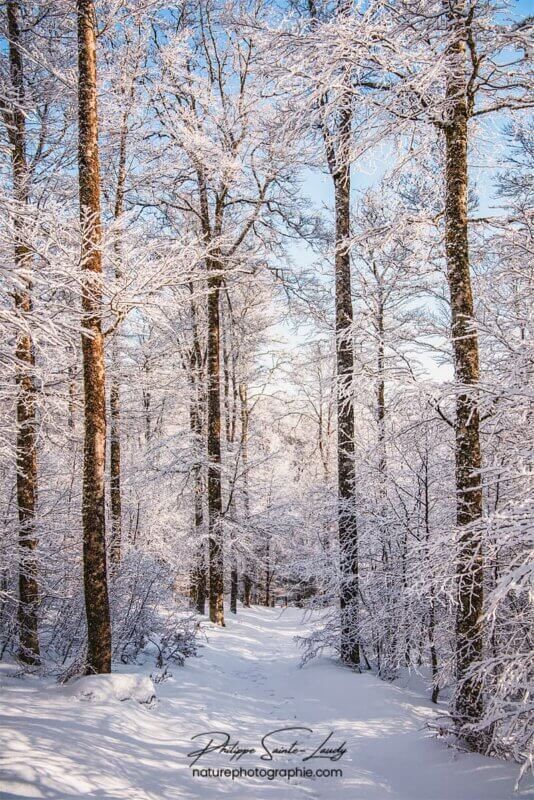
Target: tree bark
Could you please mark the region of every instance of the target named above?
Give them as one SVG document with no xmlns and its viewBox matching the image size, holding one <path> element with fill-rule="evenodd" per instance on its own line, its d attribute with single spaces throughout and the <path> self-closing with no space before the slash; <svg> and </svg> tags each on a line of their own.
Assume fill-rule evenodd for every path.
<svg viewBox="0 0 534 800">
<path fill-rule="evenodd" d="M 481 716 L 483 708 L 480 688 L 475 680 L 466 677 L 469 670 L 482 655 L 482 634 L 483 574 L 481 533 L 476 524 L 482 515 L 481 454 L 476 388 L 479 378 L 479 358 L 469 260 L 467 211 L 468 181 L 468 107 L 465 72 L 466 68 L 465 32 L 462 10 L 464 4 L 459 4 L 459 12 L 450 18 L 454 39 L 449 51 L 450 61 L 446 92 L 448 104 L 448 116 L 445 126 L 445 172 L 446 194 L 445 206 L 447 267 L 451 306 L 455 377 L 459 392 L 456 400 L 455 445 L 458 541 L 457 570 L 458 605 L 456 625 L 456 664 L 458 687 L 455 700 L 455 713 L 459 722 L 476 722 Z"/>
<path fill-rule="evenodd" d="M 385 313 L 382 280 L 377 267 L 373 263 L 373 272 L 376 283 L 377 293 L 377 305 L 375 323 L 378 343 L 377 350 L 377 418 L 378 472 L 378 493 L 379 533 L 381 545 L 382 567 L 384 575 L 385 597 L 386 607 L 391 611 L 394 606 L 395 593 L 393 583 L 391 551 L 391 544 L 385 519 L 387 502 L 387 459 L 385 429 L 386 410 L 385 399 L 385 345 L 384 341 L 385 323 Z M 397 622 L 393 615 L 389 614 L 384 626 L 383 637 L 383 674 L 392 679 L 395 674 L 393 665 L 397 643 Z M 405 558 L 401 558 L 403 582 L 405 573 Z"/>
<path fill-rule="evenodd" d="M 68 348 L 69 357 L 71 360 L 68 369 L 68 378 L 69 382 L 68 393 L 68 426 L 71 431 L 75 431 L 76 427 L 76 403 L 77 399 L 76 374 L 76 367 L 74 351 L 74 347 L 70 346 Z"/>
<path fill-rule="evenodd" d="M 87 673 L 107 673 L 111 671 L 111 629 L 107 581 L 105 527 L 105 469 L 106 423 L 104 342 L 101 324 L 101 289 L 100 284 L 102 269 L 100 246 L 101 235 L 97 105 L 96 86 L 96 55 L 95 8 L 92 0 L 77 0 L 78 57 L 79 179 L 80 214 L 82 230 L 82 267 L 84 274 L 82 301 L 83 316 L 82 343 L 85 423 L 83 493 L 82 503 L 84 582 L 88 640 Z"/>
<path fill-rule="evenodd" d="M 206 257 L 207 279 L 207 376 L 207 435 L 208 469 L 207 479 L 208 487 L 208 544 L 210 621 L 224 627 L 224 563 L 222 515 L 221 436 L 221 361 L 220 357 L 221 341 L 220 296 L 222 281 L 222 265 L 214 250 Z M 207 186 L 202 166 L 197 166 L 197 173 L 200 207 L 200 216 L 205 244 L 209 248 L 212 243 L 212 235 Z M 222 208 L 217 204 L 215 215 L 215 236 L 220 234 L 222 223 Z"/>
<path fill-rule="evenodd" d="M 226 290 L 229 314 L 223 317 L 223 365 L 224 387 L 225 431 L 227 458 L 233 456 L 233 448 L 235 437 L 235 359 L 233 351 L 233 321 L 228 290 Z M 228 552 L 230 564 L 230 598 L 229 609 L 231 613 L 237 614 L 237 605 L 239 582 L 238 563 L 234 531 L 230 529 Z M 233 524 L 236 520 L 235 477 L 230 487 L 230 499 L 228 505 L 228 513 Z M 237 459 L 241 456 L 238 452 Z M 229 390 L 232 384 L 232 391 Z"/>
<path fill-rule="evenodd" d="M 196 459 L 193 469 L 194 491 L 194 518 L 196 551 L 191 572 L 191 596 L 193 604 L 197 613 L 204 615 L 205 611 L 207 588 L 207 580 L 205 550 L 203 535 L 204 519 L 202 497 L 202 467 L 200 457 Z M 191 299 L 191 315 L 193 340 L 190 355 L 190 429 L 195 441 L 195 448 L 200 452 L 203 436 L 202 409 L 204 402 L 202 387 L 202 355 L 197 320 L 195 302 Z M 191 283 L 190 291 L 193 295 L 193 287 Z"/>
<path fill-rule="evenodd" d="M 239 577 L 237 555 L 235 543 L 235 536 L 232 530 L 230 536 L 229 548 L 230 568 L 230 602 L 229 606 L 231 614 L 237 614 L 237 606 Z M 235 491 L 235 487 L 231 487 L 231 496 L 228 508 L 229 515 L 232 522 L 235 521 L 236 514 Z"/>
<path fill-rule="evenodd" d="M 120 564 L 122 553 L 122 504 L 121 481 L 121 413 L 120 390 L 120 358 L 117 329 L 114 333 L 111 344 L 112 368 L 110 392 L 110 504 L 111 520 L 110 561 L 112 576 L 116 575 Z M 124 200 L 126 172 L 127 119 L 123 117 L 120 132 L 118 173 L 117 180 L 114 214 L 115 221 L 119 220 L 124 211 Z M 115 248 L 117 260 L 115 270 L 115 276 L 118 281 L 121 277 L 121 244 L 118 240 Z"/>
<path fill-rule="evenodd" d="M 322 126 L 327 162 L 334 186 L 335 214 L 335 319 L 337 380 L 336 388 L 338 493 L 338 529 L 340 552 L 340 652 L 342 661 L 357 668 L 360 662 L 358 635 L 358 549 L 356 516 L 353 507 L 355 478 L 354 455 L 354 410 L 349 388 L 354 370 L 354 362 L 351 331 L 353 317 L 349 242 L 350 232 L 350 149 L 352 118 L 352 91 L 349 84 L 342 88 L 339 98 L 339 111 L 334 132 L 330 131 L 326 123 Z M 341 16 L 351 13 L 351 4 L 346 0 L 337 0 L 336 13 Z M 308 0 L 308 9 L 313 22 L 317 17 L 317 9 L 314 0 Z"/>
<path fill-rule="evenodd" d="M 121 425 L 120 382 L 117 372 L 119 368 L 119 361 L 116 348 L 115 338 L 112 344 L 112 368 L 113 372 L 110 390 L 110 502 L 111 524 L 110 559 L 111 574 L 115 576 L 120 565 L 122 554 L 122 505 L 121 482 Z"/>
<path fill-rule="evenodd" d="M 336 237 L 335 254 L 335 290 L 337 389 L 338 524 L 340 548 L 341 659 L 349 665 L 360 666 L 357 626 L 358 608 L 358 560 L 356 516 L 353 507 L 353 496 L 355 480 L 354 461 L 354 413 L 353 402 L 349 395 L 354 366 L 351 331 L 353 316 L 352 304 L 349 243 L 350 229 L 350 165 L 343 160 L 333 173 L 335 192 Z M 343 111 L 342 133 L 345 138 L 350 135 L 350 109 Z"/>
<path fill-rule="evenodd" d="M 201 464 L 198 460 L 193 466 L 194 494 L 194 518 L 196 545 L 196 551 L 191 576 L 191 596 L 196 612 L 203 615 L 205 611 L 207 584 L 204 541 L 202 537 L 203 527 L 202 489 Z M 190 428 L 195 437 L 196 445 L 200 445 L 201 435 L 201 423 L 198 406 L 196 400 L 192 398 L 190 410 Z"/>
<path fill-rule="evenodd" d="M 16 475 L 19 528 L 19 656 L 22 661 L 35 665 L 40 663 L 37 611 L 39 601 L 38 570 L 35 553 L 38 543 L 35 525 L 35 510 L 37 494 L 36 413 L 36 392 L 34 379 L 35 357 L 31 334 L 27 331 L 19 334 L 16 347 L 17 372 L 16 379 L 18 391 L 16 413 L 17 423 L 16 446 Z M 20 36 L 20 10 L 18 2 L 7 2 L 10 76 L 14 95 L 13 108 L 8 120 L 8 130 L 12 155 L 12 171 L 14 200 L 22 206 L 28 202 L 28 181 L 24 104 L 24 78 Z M 15 218 L 15 236 L 14 259 L 17 272 L 28 272 L 30 254 L 23 240 L 22 222 L 18 214 Z M 18 314 L 23 318 L 32 312 L 31 281 L 20 276 L 24 288 L 15 292 L 15 305 Z"/>
<path fill-rule="evenodd" d="M 271 558 L 270 535 L 266 532 L 265 553 L 265 583 L 264 606 L 269 607 L 271 600 L 271 580 L 272 576 L 271 569 Z"/>
<path fill-rule="evenodd" d="M 428 635 L 431 661 L 432 689 L 431 699 L 434 704 L 438 702 L 440 689 L 438 682 L 438 659 L 436 645 L 436 604 L 434 580 L 431 576 L 429 594 L 430 592 Z M 428 552 L 430 540 L 430 508 L 429 485 L 429 466 L 428 461 L 429 457 L 428 448 L 426 448 L 424 463 L 424 484 L 423 484 L 424 496 L 425 543 L 428 561 L 430 565 L 430 556 Z"/>
<path fill-rule="evenodd" d="M 240 383 L 238 387 L 240 403 L 241 433 L 241 441 L 240 445 L 243 470 L 243 497 L 245 520 L 248 522 L 250 514 L 250 503 L 248 487 L 248 430 L 249 422 L 248 399 L 248 391 L 246 383 Z M 250 608 L 251 602 L 251 598 L 252 584 L 250 558 L 245 557 L 245 561 L 243 573 L 243 605 Z"/>
<path fill-rule="evenodd" d="M 232 548 L 232 555 L 231 553 L 232 560 L 231 575 L 230 598 L 230 612 L 237 615 L 238 582 L 238 574 L 236 556 L 235 552 Z"/>
<path fill-rule="evenodd" d="M 375 269 L 375 275 L 377 282 L 378 296 L 377 319 L 376 317 L 378 342 L 377 359 L 377 376 L 378 380 L 377 391 L 377 420 L 378 440 L 379 460 L 378 465 L 381 495 L 381 504 L 385 505 L 385 485 L 387 462 L 385 428 L 386 411 L 385 398 L 385 344 L 384 340 L 385 328 L 383 292 L 382 288 L 381 279 Z"/>
<path fill-rule="evenodd" d="M 220 265 L 216 259 L 208 258 L 208 326 L 207 371 L 208 400 L 207 407 L 208 469 L 209 555 L 210 583 L 209 599 L 210 611 L 210 621 L 224 627 L 224 571 L 222 517 L 221 454 L 220 349 L 220 290 L 221 286 Z"/>
</svg>

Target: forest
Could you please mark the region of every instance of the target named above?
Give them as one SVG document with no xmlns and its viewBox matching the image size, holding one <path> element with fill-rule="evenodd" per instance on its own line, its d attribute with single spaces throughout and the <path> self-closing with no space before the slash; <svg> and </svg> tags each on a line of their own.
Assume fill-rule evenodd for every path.
<svg viewBox="0 0 534 800">
<path fill-rule="evenodd" d="M 465 752 L 510 762 L 523 785 L 533 760 L 534 339 L 532 18 L 525 0 L 234 0 L 10 0 L 0 3 L 0 666 L 14 686 L 49 686 L 48 693 L 105 675 L 134 674 L 146 662 L 153 681 L 169 686 L 203 658 L 203 636 L 222 653 L 251 620 L 293 620 L 300 675 L 329 661 L 349 695 L 366 679 L 385 694 L 412 675 L 430 711 L 434 736 Z M 88 793 L 79 789 L 32 796 L 73 797 Z M 147 792 L 129 797 L 197 797 Z M 124 797 L 108 787 L 100 799 Z"/>
</svg>

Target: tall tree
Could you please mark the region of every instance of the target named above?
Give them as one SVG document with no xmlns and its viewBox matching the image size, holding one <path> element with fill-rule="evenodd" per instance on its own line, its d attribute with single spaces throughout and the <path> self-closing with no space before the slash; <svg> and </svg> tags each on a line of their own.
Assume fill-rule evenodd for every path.
<svg viewBox="0 0 534 800">
<path fill-rule="evenodd" d="M 238 352 L 234 336 L 235 322 L 230 295 L 226 289 L 226 303 L 222 304 L 223 314 L 223 358 L 225 426 L 225 440 L 227 453 L 230 458 L 234 449 L 237 411 L 237 392 L 236 365 Z M 239 580 L 238 561 L 235 537 L 235 533 L 232 529 L 236 523 L 236 479 L 238 466 L 241 453 L 238 452 L 235 459 L 236 463 L 233 480 L 230 481 L 227 513 L 230 518 L 231 526 L 228 546 L 230 566 L 230 612 L 237 614 L 237 605 Z"/>
<path fill-rule="evenodd" d="M 224 626 L 224 563 L 222 517 L 221 442 L 221 360 L 220 356 L 221 338 L 220 297 L 222 281 L 222 264 L 217 249 L 214 257 L 210 255 L 206 260 L 208 297 L 207 302 L 207 442 L 208 464 L 207 481 L 208 487 L 208 526 L 209 530 L 208 551 L 210 576 L 209 593 L 210 620 L 216 624 Z M 199 177 L 203 229 L 208 247 L 212 235 L 204 176 L 201 170 Z M 215 221 L 215 235 L 220 235 L 222 223 L 222 207 Z"/>
<path fill-rule="evenodd" d="M 189 354 L 188 376 L 190 387 L 189 412 L 190 432 L 194 439 L 195 459 L 193 467 L 194 495 L 194 520 L 196 547 L 191 577 L 191 595 L 196 611 L 200 614 L 204 614 L 208 584 L 206 565 L 205 541 L 203 536 L 204 524 L 202 466 L 201 449 L 204 441 L 203 432 L 203 419 L 205 411 L 204 361 L 201 344 L 196 305 L 193 294 L 193 285 L 190 281 L 189 288 L 191 296 L 190 304 L 191 314 L 191 329 L 192 341 Z"/>
<path fill-rule="evenodd" d="M 348 664 L 359 667 L 360 659 L 357 627 L 358 623 L 358 558 L 357 523 L 354 507 L 355 474 L 354 405 L 350 395 L 354 366 L 352 335 L 353 311 L 352 307 L 350 241 L 351 229 L 351 151 L 353 108 L 353 97 L 350 71 L 344 70 L 340 82 L 339 96 L 333 100 L 324 95 L 318 104 L 331 112 L 323 117 L 322 128 L 328 166 L 334 187 L 335 239 L 335 320 L 337 383 L 337 440 L 338 522 L 340 558 L 341 659 Z M 344 0 L 337 0 L 336 15 L 342 19 L 351 14 L 351 4 Z M 314 0 L 309 0 L 309 10 L 313 22 L 318 17 Z"/>
<path fill-rule="evenodd" d="M 245 517 L 248 520 L 250 513 L 250 503 L 248 481 L 248 455 L 249 421 L 248 388 L 247 383 L 239 382 L 239 389 L 241 432 L 241 441 L 240 446 L 243 471 L 243 501 Z M 247 557 L 243 571 L 243 605 L 249 608 L 251 604 L 252 578 L 251 572 L 252 568 L 250 558 Z"/>
<path fill-rule="evenodd" d="M 350 163 L 347 150 L 350 146 L 351 106 L 347 105 L 340 110 L 338 147 L 336 155 L 329 160 L 334 185 L 336 226 L 335 237 L 335 312 L 337 379 L 337 425 L 338 497 L 338 518 L 340 554 L 341 655 L 343 660 L 355 666 L 359 665 L 359 646 L 357 637 L 358 579 L 357 526 L 353 503 L 353 495 L 355 483 L 354 458 L 354 405 L 349 395 L 354 366 L 351 327 L 353 319 L 351 288 L 349 238 L 350 234 Z"/>
<path fill-rule="evenodd" d="M 462 721 L 478 720 L 482 713 L 482 697 L 479 684 L 468 676 L 470 667 L 481 658 L 483 644 L 482 627 L 483 585 L 484 578 L 481 533 L 476 524 L 482 516 L 481 455 L 478 400 L 476 389 L 479 379 L 479 357 L 470 268 L 468 237 L 468 90 L 466 62 L 466 43 L 469 33 L 466 27 L 465 3 L 447 3 L 451 37 L 446 87 L 446 118 L 444 124 L 445 152 L 445 238 L 448 282 L 451 302 L 451 326 L 454 355 L 455 378 L 459 389 L 456 401 L 455 432 L 456 485 L 457 493 L 457 522 L 459 530 L 459 548 L 457 561 L 458 602 L 456 632 L 456 663 L 458 684 L 455 711 Z"/>
<path fill-rule="evenodd" d="M 111 568 L 114 573 L 118 569 L 121 559 L 122 535 L 121 455 L 121 409 L 120 386 L 120 356 L 118 338 L 114 335 L 111 343 L 112 351 L 112 371 L 109 402 L 110 418 L 110 499 L 111 522 L 110 555 Z M 121 120 L 118 169 L 114 211 L 115 221 L 120 221 L 124 211 L 124 202 L 126 171 L 126 152 L 128 128 L 128 115 L 125 111 Z M 118 282 L 121 277 L 121 243 L 119 239 L 116 243 L 116 259 L 115 276 Z"/>
<path fill-rule="evenodd" d="M 29 663 L 38 664 L 40 660 L 37 615 L 39 596 L 35 552 L 38 542 L 35 526 L 35 510 L 37 495 L 36 410 L 36 391 L 34 379 L 35 353 L 27 318 L 16 345 L 17 371 L 16 378 L 18 390 L 17 405 L 16 473 L 20 552 L 19 571 L 19 613 L 20 659 Z M 21 36 L 20 6 L 18 2 L 7 2 L 9 46 L 9 64 L 13 96 L 11 109 L 6 109 L 5 116 L 11 148 L 13 191 L 16 204 L 15 217 L 15 245 L 14 252 L 15 266 L 20 275 L 20 287 L 15 294 L 15 306 L 22 319 L 32 312 L 31 280 L 28 276 L 31 255 L 23 235 L 22 206 L 28 202 L 29 176 L 27 164 L 24 98 L 25 94 Z"/>
<path fill-rule="evenodd" d="M 85 602 L 88 634 L 87 671 L 98 673 L 111 672 L 111 628 L 107 581 L 105 523 L 105 469 L 106 423 L 104 341 L 102 329 L 102 291 L 101 286 L 102 260 L 100 248 L 101 235 L 96 68 L 96 15 L 93 0 L 77 0 L 78 60 L 78 117 L 79 133 L 78 152 L 80 215 L 82 235 L 82 267 L 84 274 L 82 302 L 82 343 L 85 419 L 82 517 L 83 521 L 83 555 Z"/>
</svg>

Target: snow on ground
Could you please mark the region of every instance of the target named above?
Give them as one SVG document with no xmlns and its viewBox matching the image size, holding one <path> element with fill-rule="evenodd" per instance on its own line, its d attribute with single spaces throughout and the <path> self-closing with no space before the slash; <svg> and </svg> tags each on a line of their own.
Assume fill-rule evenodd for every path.
<svg viewBox="0 0 534 800">
<path fill-rule="evenodd" d="M 153 701 L 156 696 L 155 688 L 151 678 L 145 675 L 127 674 L 98 674 L 79 678 L 68 683 L 65 687 L 66 694 L 81 700 L 90 700 L 105 703 L 115 700 L 123 701 L 130 700 L 147 704 Z"/>
<path fill-rule="evenodd" d="M 206 625 L 207 640 L 201 658 L 189 659 L 184 667 L 171 667 L 173 677 L 156 685 L 157 701 L 147 704 L 119 698 L 134 693 L 144 684 L 126 677 L 117 682 L 129 691 L 118 693 L 108 685 L 89 699 L 81 692 L 41 679 L 4 677 L 2 691 L 1 738 L 3 800 L 18 798 L 98 798 L 102 800 L 163 800 L 207 798 L 238 798 L 242 800 L 315 800 L 502 800 L 533 797 L 532 784 L 513 794 L 517 766 L 453 750 L 432 737 L 426 726 L 436 713 L 431 704 L 411 690 L 383 682 L 369 674 L 357 675 L 328 658 L 319 659 L 300 669 L 294 636 L 303 630 L 302 612 L 297 609 L 243 609 L 224 631 Z M 211 739 L 215 747 L 229 735 L 228 748 L 238 740 L 240 749 L 256 749 L 237 757 L 235 744 L 232 753 L 204 752 L 193 768 L 191 752 L 206 749 Z M 209 777 L 205 772 L 219 769 L 266 770 L 262 777 Z M 297 768 L 311 772 L 313 777 L 298 775 L 289 782 L 270 771 Z M 306 758 L 313 755 L 331 731 L 333 735 L 324 746 L 326 758 Z M 342 775 L 317 776 L 317 770 L 342 770 Z M 138 668 L 137 676 L 148 675 L 149 667 Z M 299 751 L 275 755 L 274 748 Z M 273 732 L 290 726 L 307 730 Z M 136 671 L 130 666 L 121 670 L 131 676 Z M 215 732 L 192 740 L 194 735 Z"/>
</svg>

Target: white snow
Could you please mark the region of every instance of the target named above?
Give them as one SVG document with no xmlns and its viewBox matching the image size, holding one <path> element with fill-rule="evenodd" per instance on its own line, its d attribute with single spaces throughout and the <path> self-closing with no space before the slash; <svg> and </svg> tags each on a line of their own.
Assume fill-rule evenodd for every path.
<svg viewBox="0 0 534 800">
<path fill-rule="evenodd" d="M 135 697 L 152 686 L 145 667 L 135 674 L 130 665 L 111 679 L 91 678 L 78 681 L 78 687 L 91 687 L 91 702 L 84 702 L 86 695 L 42 679 L 3 677 L 2 697 L 3 800 L 35 797 L 53 800 L 84 797 L 102 800 L 165 800 L 207 798 L 237 798 L 245 800 L 292 800 L 298 798 L 349 800 L 503 800 L 533 797 L 532 785 L 523 783 L 518 793 L 512 794 L 518 766 L 446 748 L 426 727 L 436 712 L 430 703 L 412 690 L 383 682 L 369 674 L 356 675 L 328 658 L 319 659 L 300 669 L 294 636 L 305 628 L 299 609 L 241 609 L 236 620 L 227 615 L 228 627 L 222 631 L 206 625 L 207 641 L 201 658 L 187 660 L 185 668 L 172 667 L 173 678 L 157 684 L 157 700 L 150 704 L 114 702 L 126 696 Z M 197 734 L 210 731 L 227 732 L 240 748 L 256 748 L 256 752 L 231 760 L 231 755 L 213 751 L 201 757 L 195 768 L 271 769 L 275 768 L 342 769 L 343 777 L 283 778 L 213 778 L 194 775 L 187 755 L 212 737 L 191 740 Z M 261 738 L 270 732 L 288 726 L 306 727 L 313 731 L 284 732 L 267 740 L 289 745 L 295 738 L 309 756 L 331 730 L 333 750 L 345 742 L 346 753 L 338 761 L 314 760 L 302 763 L 303 754 L 278 755 L 273 762 L 262 760 Z"/>
<path fill-rule="evenodd" d="M 151 703 L 156 696 L 155 687 L 150 677 L 136 674 L 115 674 L 108 675 L 94 675 L 82 677 L 69 682 L 65 688 L 67 694 L 82 700 L 91 700 L 102 703 L 106 703 L 113 700 L 124 701 L 131 699 L 141 703 Z"/>
</svg>

